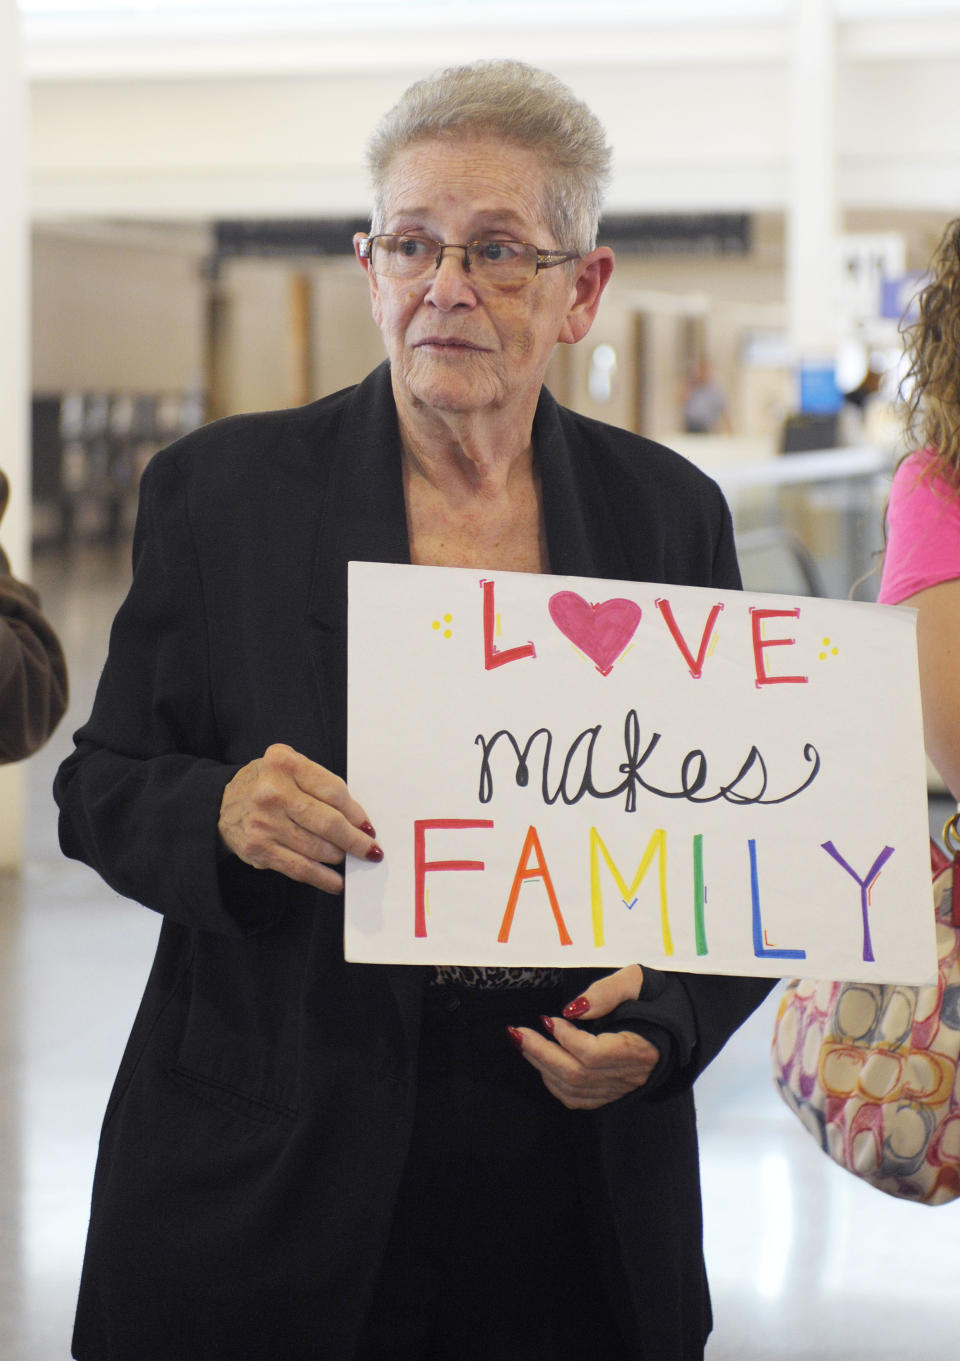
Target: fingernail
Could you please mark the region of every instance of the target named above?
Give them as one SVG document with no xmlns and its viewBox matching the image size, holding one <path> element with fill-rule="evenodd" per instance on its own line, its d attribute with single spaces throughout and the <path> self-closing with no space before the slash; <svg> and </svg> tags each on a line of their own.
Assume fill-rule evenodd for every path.
<svg viewBox="0 0 960 1361">
<path fill-rule="evenodd" d="M 585 997 L 581 996 L 573 1000 L 563 1008 L 563 1016 L 569 1019 L 575 1019 L 581 1016 L 590 1009 L 590 1001 Z"/>
<path fill-rule="evenodd" d="M 516 1049 L 521 1050 L 523 1046 L 523 1038 L 519 1030 L 511 1026 L 506 1027 L 508 1037 Z"/>
<path fill-rule="evenodd" d="M 378 844 L 373 844 L 368 850 L 365 857 L 368 862 L 378 863 L 382 861 L 384 857 L 384 853 L 382 849 Z"/>
<path fill-rule="evenodd" d="M 360 830 L 373 839 L 376 839 L 376 833 L 374 827 L 367 821 L 360 825 L 359 831 Z"/>
<path fill-rule="evenodd" d="M 551 1017 L 543 1014 L 540 1019 L 543 1026 L 550 1034 L 553 1034 L 555 1029 L 553 1021 Z"/>
</svg>

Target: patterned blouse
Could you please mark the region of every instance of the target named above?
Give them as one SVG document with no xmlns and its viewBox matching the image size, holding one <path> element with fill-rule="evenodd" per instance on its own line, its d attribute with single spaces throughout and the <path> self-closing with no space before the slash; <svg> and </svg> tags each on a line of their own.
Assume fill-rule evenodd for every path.
<svg viewBox="0 0 960 1361">
<path fill-rule="evenodd" d="M 484 989 L 509 989 L 546 987 L 556 987 L 561 983 L 563 974 L 560 969 L 460 966 L 453 965 L 438 965 L 431 983 L 439 985 L 451 984 Z"/>
</svg>

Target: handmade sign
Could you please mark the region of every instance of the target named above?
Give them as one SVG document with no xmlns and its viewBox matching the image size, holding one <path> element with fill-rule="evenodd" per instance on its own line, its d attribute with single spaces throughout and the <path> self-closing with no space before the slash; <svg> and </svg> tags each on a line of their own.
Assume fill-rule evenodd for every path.
<svg viewBox="0 0 960 1361">
<path fill-rule="evenodd" d="M 380 865 L 350 862 L 347 872 L 345 955 L 354 961 L 526 966 L 640 964 L 703 972 L 925 982 L 937 973 L 914 611 L 858 603 L 515 573 L 351 563 L 349 582 L 349 787 L 373 820 L 385 857 Z"/>
</svg>

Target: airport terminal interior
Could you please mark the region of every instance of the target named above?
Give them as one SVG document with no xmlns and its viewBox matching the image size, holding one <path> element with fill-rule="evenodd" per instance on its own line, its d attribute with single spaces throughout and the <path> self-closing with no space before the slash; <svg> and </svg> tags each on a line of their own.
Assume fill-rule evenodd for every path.
<svg viewBox="0 0 960 1361">
<path fill-rule="evenodd" d="M 127 589 L 139 474 L 155 450 L 206 420 L 230 413 L 300 404 L 360 380 L 383 356 L 350 236 L 368 225 L 362 145 L 377 116 L 417 75 L 474 57 L 512 55 L 556 71 L 594 108 L 610 131 L 616 168 L 600 240 L 615 247 L 618 266 L 593 331 L 552 359 L 547 384 L 566 405 L 668 444 L 715 476 L 730 504 L 746 588 L 795 596 L 875 601 L 890 473 L 910 444 L 899 400 L 903 326 L 941 230 L 960 210 L 960 0 L 674 0 L 669 18 L 645 0 L 439 4 L 439 0 L 254 3 L 0 0 L 0 86 L 19 87 L 29 113 L 18 146 L 0 136 L 0 156 L 22 175 L 22 243 L 13 239 L 29 322 L 6 368 L 28 374 L 31 420 L 3 426 L 13 498 L 1 533 L 17 570 L 36 584 L 69 658 L 71 708 L 48 746 L 0 783 L 0 1356 L 10 1361 L 66 1361 L 100 1120 L 157 939 L 158 919 L 59 854 L 51 782 L 91 704 L 114 614 Z M 707 1260 L 716 1319 L 707 1361 L 954 1361 L 953 1294 L 960 1208 L 912 1205 L 878 1193 L 832 1164 L 776 1095 L 768 1057 L 779 986 L 698 1082 Z M 928 768 L 928 820 L 937 833 L 953 808 L 935 770 Z"/>
</svg>

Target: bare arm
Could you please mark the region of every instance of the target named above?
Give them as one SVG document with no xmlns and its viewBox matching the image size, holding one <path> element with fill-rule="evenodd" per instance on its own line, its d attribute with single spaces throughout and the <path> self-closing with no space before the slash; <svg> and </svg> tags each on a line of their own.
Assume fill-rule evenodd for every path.
<svg viewBox="0 0 960 1361">
<path fill-rule="evenodd" d="M 928 755 L 955 798 L 960 799 L 960 579 L 937 584 L 900 602 L 918 609 L 918 650 L 925 744 Z"/>
</svg>

